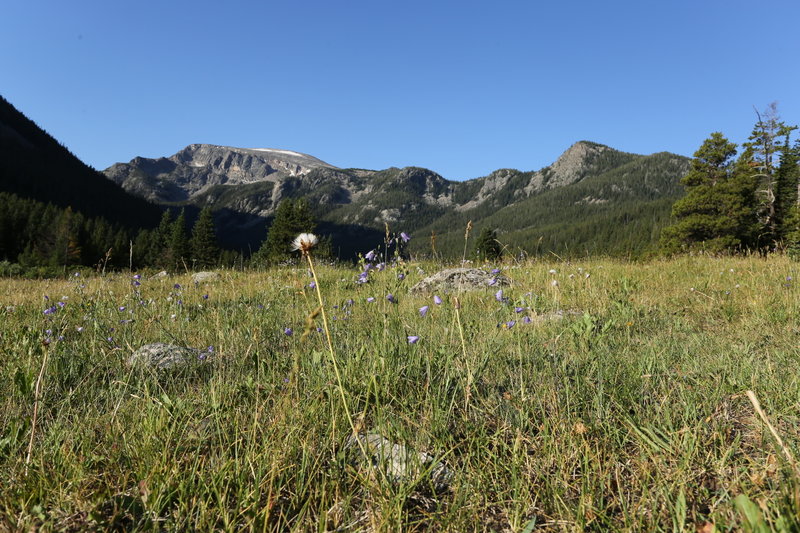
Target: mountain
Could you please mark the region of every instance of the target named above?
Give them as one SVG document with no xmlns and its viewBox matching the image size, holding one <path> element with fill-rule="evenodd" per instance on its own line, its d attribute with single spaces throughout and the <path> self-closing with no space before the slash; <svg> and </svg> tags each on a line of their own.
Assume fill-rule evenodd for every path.
<svg viewBox="0 0 800 533">
<path fill-rule="evenodd" d="M 74 210 L 90 217 L 101 217 L 112 223 L 120 224 L 131 229 L 157 224 L 161 213 L 160 208 L 136 196 L 126 193 L 122 188 L 108 180 L 103 174 L 83 163 L 66 148 L 19 111 L 9 102 L 0 95 L 0 191 Z"/>
<path fill-rule="evenodd" d="M 104 173 L 127 191 L 166 205 L 212 206 L 223 240 L 255 249 L 263 239 L 268 221 L 282 198 L 307 197 L 321 222 L 321 230 L 334 236 L 334 248 L 346 257 L 382 241 L 385 223 L 393 230 L 436 236 L 436 250 L 452 256 L 462 250 L 465 223 L 499 229 L 500 240 L 511 250 L 533 253 L 551 251 L 582 253 L 591 252 L 638 254 L 657 240 L 658 233 L 669 217 L 670 204 L 683 192 L 678 180 L 689 170 L 688 158 L 665 153 L 646 156 L 621 152 L 597 143 L 581 141 L 570 147 L 551 165 L 534 172 L 503 168 L 481 178 L 460 182 L 446 180 L 431 170 L 415 167 L 374 170 L 338 168 L 306 154 L 286 150 L 237 148 L 199 144 L 191 145 L 168 158 L 148 159 L 139 157 L 110 167 Z M 431 251 L 425 238 L 415 239 L 412 248 L 419 252 Z"/>
</svg>

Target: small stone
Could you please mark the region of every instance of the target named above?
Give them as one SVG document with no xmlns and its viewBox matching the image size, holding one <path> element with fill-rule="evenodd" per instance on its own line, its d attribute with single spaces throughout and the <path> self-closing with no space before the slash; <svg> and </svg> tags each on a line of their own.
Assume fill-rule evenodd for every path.
<svg viewBox="0 0 800 533">
<path fill-rule="evenodd" d="M 443 490 L 449 485 L 453 477 L 453 472 L 441 462 L 435 462 L 434 456 L 424 452 L 418 452 L 406 446 L 392 442 L 378 433 L 371 432 L 366 434 L 353 435 L 348 438 L 345 446 L 351 453 L 356 454 L 363 460 L 362 447 L 368 456 L 372 466 L 382 469 L 389 480 L 395 483 L 412 480 L 424 472 L 427 472 L 436 489 Z"/>
<path fill-rule="evenodd" d="M 509 285 L 509 280 L 504 276 L 490 273 L 480 269 L 468 268 L 452 268 L 443 270 L 424 279 L 411 288 L 411 292 L 430 292 L 434 291 L 449 292 L 465 291 L 483 289 L 487 287 L 503 285 Z"/>
<path fill-rule="evenodd" d="M 158 370 L 165 370 L 188 365 L 189 364 L 198 361 L 199 351 L 165 343 L 153 343 L 142 346 L 134 352 L 128 360 L 128 364 L 131 366 L 147 367 Z"/>
<path fill-rule="evenodd" d="M 221 277 L 219 273 L 215 272 L 208 272 L 204 271 L 193 274 L 192 278 L 192 282 L 196 284 L 212 282 L 219 281 L 220 277 Z"/>
</svg>

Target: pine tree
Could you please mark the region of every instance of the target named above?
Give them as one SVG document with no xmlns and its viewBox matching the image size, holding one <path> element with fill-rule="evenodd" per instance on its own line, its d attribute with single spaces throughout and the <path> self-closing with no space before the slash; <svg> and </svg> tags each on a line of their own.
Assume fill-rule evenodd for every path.
<svg viewBox="0 0 800 533">
<path fill-rule="evenodd" d="M 763 113 L 756 112 L 758 119 L 745 146 L 752 150 L 752 160 L 753 176 L 758 180 L 757 199 L 757 213 L 760 226 L 757 245 L 762 254 L 777 248 L 783 232 L 784 219 L 787 215 L 785 199 L 780 196 L 787 189 L 781 181 L 782 176 L 778 173 L 779 167 L 776 163 L 789 146 L 789 136 L 796 126 L 789 126 L 780 120 L 776 104 L 772 102 Z M 785 144 L 780 142 L 781 138 L 786 138 Z"/>
<path fill-rule="evenodd" d="M 480 260 L 493 261 L 499 259 L 502 255 L 502 247 L 500 243 L 497 239 L 497 235 L 496 230 L 485 227 L 478 236 L 475 243 L 475 255 Z"/>
<path fill-rule="evenodd" d="M 258 264 L 279 262 L 292 257 L 291 243 L 299 233 L 308 232 L 314 232 L 316 228 L 316 223 L 307 200 L 303 198 L 298 200 L 286 199 L 281 202 L 276 210 L 274 218 L 265 240 L 262 245 L 253 257 L 253 261 Z"/>
<path fill-rule="evenodd" d="M 212 213 L 210 208 L 207 207 L 202 209 L 197 220 L 194 225 L 192 230 L 191 245 L 192 260 L 194 266 L 200 268 L 208 268 L 214 266 L 218 263 L 220 251 L 217 242 Z"/>
<path fill-rule="evenodd" d="M 691 170 L 680 182 L 687 188 L 686 195 L 673 204 L 672 214 L 677 220 L 661 233 L 661 248 L 668 253 L 700 249 L 715 253 L 740 249 L 749 245 L 753 224 L 753 191 L 756 183 L 748 169 L 749 153 L 734 164 L 733 159 L 737 152 L 736 145 L 730 142 L 720 132 L 715 132 L 705 141 L 694 155 Z"/>
<path fill-rule="evenodd" d="M 171 223 L 167 252 L 167 263 L 170 268 L 179 268 L 190 256 L 190 252 L 189 241 L 186 228 L 185 212 L 182 209 L 175 221 Z"/>
</svg>

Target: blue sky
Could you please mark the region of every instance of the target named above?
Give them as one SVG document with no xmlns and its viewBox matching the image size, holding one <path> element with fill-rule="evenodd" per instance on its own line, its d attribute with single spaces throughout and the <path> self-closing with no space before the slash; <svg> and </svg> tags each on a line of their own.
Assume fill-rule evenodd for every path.
<svg viewBox="0 0 800 533">
<path fill-rule="evenodd" d="M 339 167 L 385 168 L 415 165 L 429 168 L 449 179 L 471 179 L 505 167 L 533 171 L 549 164 L 576 140 L 593 140 L 632 153 L 674 152 L 690 156 L 712 131 L 721 131 L 736 143 L 745 140 L 755 120 L 754 106 L 762 109 L 775 100 L 785 121 L 800 124 L 800 3 L 795 0 L 589 1 L 366 1 L 222 2 L 167 0 L 134 2 L 5 0 L 0 11 L 0 93 L 87 163 L 99 169 L 138 156 L 169 156 L 192 142 L 255 148 L 279 148 L 306 152 Z"/>
</svg>

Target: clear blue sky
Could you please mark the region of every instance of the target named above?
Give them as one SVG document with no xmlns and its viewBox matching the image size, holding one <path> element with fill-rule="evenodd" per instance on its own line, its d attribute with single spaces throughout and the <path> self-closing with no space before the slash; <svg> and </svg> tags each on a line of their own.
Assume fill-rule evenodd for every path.
<svg viewBox="0 0 800 533">
<path fill-rule="evenodd" d="M 429 168 L 450 179 L 471 179 L 504 167 L 533 171 L 549 164 L 574 141 L 585 139 L 643 155 L 666 150 L 690 156 L 712 131 L 721 131 L 736 143 L 745 140 L 756 118 L 752 106 L 762 109 L 775 100 L 785 121 L 800 124 L 800 4 L 797 0 L 555 1 L 357 1 L 211 2 L 203 0 L 74 1 L 4 0 L 0 12 L 0 94 L 88 163 L 98 169 L 139 156 L 169 156 L 192 142 L 255 148 L 283 148 L 308 153 L 340 167 L 382 168 L 415 165 Z"/>
</svg>

